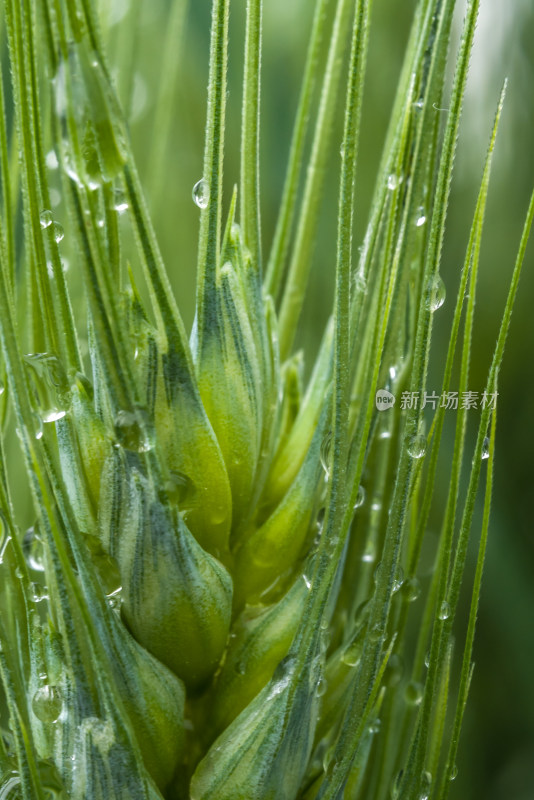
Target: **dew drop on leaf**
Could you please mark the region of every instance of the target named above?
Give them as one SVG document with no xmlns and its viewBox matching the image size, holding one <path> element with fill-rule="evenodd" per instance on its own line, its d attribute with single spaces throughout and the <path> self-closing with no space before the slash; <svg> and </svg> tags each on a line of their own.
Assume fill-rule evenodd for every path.
<svg viewBox="0 0 534 800">
<path fill-rule="evenodd" d="M 410 681 L 406 686 L 404 694 L 404 697 L 407 704 L 413 706 L 417 706 L 421 704 L 423 696 L 423 688 L 422 684 L 416 681 Z"/>
<path fill-rule="evenodd" d="M 113 208 L 120 214 L 122 214 L 129 209 L 129 205 L 125 194 L 121 189 L 116 189 L 114 193 L 114 203 Z"/>
<path fill-rule="evenodd" d="M 369 723 L 367 729 L 368 733 L 372 735 L 377 734 L 380 730 L 381 724 L 381 720 L 378 718 L 373 718 Z"/>
<path fill-rule="evenodd" d="M 377 623 L 370 629 L 368 635 L 369 639 L 372 643 L 376 643 L 385 636 L 385 629 L 383 625 L 379 623 Z"/>
<path fill-rule="evenodd" d="M 384 675 L 385 684 L 391 688 L 399 684 L 402 678 L 404 667 L 402 659 L 398 654 L 395 653 L 390 656 Z"/>
<path fill-rule="evenodd" d="M 416 435 L 411 437 L 408 444 L 408 452 L 411 457 L 417 459 L 421 458 L 425 455 L 426 451 L 426 437 L 422 435 Z"/>
<path fill-rule="evenodd" d="M 320 459 L 327 481 L 330 473 L 329 470 L 329 463 L 331 446 L 332 438 L 332 433 L 330 430 L 325 436 L 321 444 L 320 453 Z"/>
<path fill-rule="evenodd" d="M 360 485 L 359 487 L 354 506 L 354 510 L 356 510 L 362 506 L 365 501 L 365 496 L 366 496 L 364 487 Z"/>
<path fill-rule="evenodd" d="M 448 619 L 450 615 L 451 611 L 449 603 L 447 601 L 443 601 L 440 606 L 438 614 L 438 618 L 443 621 Z"/>
<path fill-rule="evenodd" d="M 427 308 L 432 312 L 436 311 L 444 304 L 446 296 L 446 290 L 445 285 L 440 275 L 436 274 L 431 280 L 428 290 L 427 301 Z"/>
<path fill-rule="evenodd" d="M 481 458 L 484 460 L 489 458 L 490 452 L 490 441 L 488 437 L 485 437 L 484 441 L 483 442 Z"/>
<path fill-rule="evenodd" d="M 105 551 L 99 538 L 91 534 L 89 534 L 84 537 L 91 556 L 91 558 L 99 577 L 105 592 L 108 597 L 120 592 L 122 584 L 120 572 L 118 564 L 115 558 Z"/>
<path fill-rule="evenodd" d="M 427 220 L 427 219 L 423 205 L 417 209 L 416 216 L 416 227 L 420 227 L 424 226 Z"/>
<path fill-rule="evenodd" d="M 54 170 L 58 168 L 59 164 L 56 153 L 52 148 L 47 154 L 45 158 L 46 165 L 50 170 Z"/>
<path fill-rule="evenodd" d="M 209 203 L 210 193 L 208 182 L 202 177 L 194 186 L 192 192 L 193 202 L 201 209 L 206 209 Z"/>
<path fill-rule="evenodd" d="M 39 688 L 35 693 L 32 700 L 32 710 L 36 717 L 43 722 L 48 723 L 55 723 L 58 719 L 62 710 L 63 702 L 60 690 L 56 687 L 51 685 L 46 685 Z"/>
<path fill-rule="evenodd" d="M 43 414 L 41 418 L 42 418 L 43 423 L 48 423 L 55 422 L 61 419 L 66 416 L 66 411 L 62 409 L 51 409 Z"/>
<path fill-rule="evenodd" d="M 357 635 L 356 636 L 345 649 L 341 655 L 341 659 L 344 664 L 350 667 L 355 667 L 360 663 L 362 648 L 361 638 Z"/>
<path fill-rule="evenodd" d="M 170 502 L 175 504 L 180 508 L 187 506 L 187 501 L 191 498 L 195 491 L 195 486 L 192 480 L 185 474 L 177 471 L 169 472 L 168 478 L 165 482 L 164 486 L 167 497 Z"/>
<path fill-rule="evenodd" d="M 379 562 L 376 567 L 374 571 L 373 578 L 375 584 L 377 585 L 381 579 L 383 570 L 382 562 Z"/>
<path fill-rule="evenodd" d="M 152 449 L 152 443 L 146 433 L 146 426 L 142 424 L 140 417 L 142 412 L 138 408 L 137 412 L 133 412 L 125 410 L 120 410 L 116 416 L 115 421 L 115 429 L 119 444 L 126 450 L 140 453 L 147 452 Z"/>
<path fill-rule="evenodd" d="M 362 561 L 366 563 L 373 563 L 376 558 L 376 554 L 375 549 L 373 543 L 369 543 L 366 547 L 362 555 Z"/>
<path fill-rule="evenodd" d="M 422 773 L 420 781 L 420 786 L 418 800 L 429 800 L 431 788 L 432 788 L 432 776 L 430 772 L 426 771 Z"/>
<path fill-rule="evenodd" d="M 53 222 L 53 218 L 52 211 L 48 209 L 44 209 L 39 215 L 40 227 L 44 229 L 48 228 Z"/>
<path fill-rule="evenodd" d="M 36 530 L 36 526 L 31 526 L 26 532 L 23 539 L 23 551 L 29 568 L 38 572 L 44 572 L 44 561 L 43 544 Z"/>
<path fill-rule="evenodd" d="M 38 583 L 34 582 L 31 585 L 32 594 L 32 598 L 35 603 L 39 603 L 48 599 L 47 589 Z"/>
<path fill-rule="evenodd" d="M 53 233 L 55 242 L 59 244 L 64 238 L 64 230 L 61 224 L 57 222 L 53 222 Z"/>
<path fill-rule="evenodd" d="M 295 669 L 296 659 L 288 655 L 278 666 L 275 671 L 271 681 L 269 693 L 267 699 L 271 699 L 280 694 L 289 686 Z"/>
<path fill-rule="evenodd" d="M 402 567 L 399 566 L 396 571 L 393 583 L 392 589 L 392 593 L 396 593 L 401 589 L 404 582 L 404 573 Z"/>
<path fill-rule="evenodd" d="M 414 602 L 420 597 L 421 593 L 421 585 L 419 579 L 416 577 L 411 577 L 406 580 L 403 585 L 402 590 L 403 595 L 404 599 L 408 602 Z"/>
</svg>

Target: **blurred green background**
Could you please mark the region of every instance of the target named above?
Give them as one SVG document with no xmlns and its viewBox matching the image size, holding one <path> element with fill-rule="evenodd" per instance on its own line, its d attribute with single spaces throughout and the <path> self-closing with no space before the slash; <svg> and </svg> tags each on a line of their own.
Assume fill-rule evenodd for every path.
<svg viewBox="0 0 534 800">
<path fill-rule="evenodd" d="M 534 246 L 530 244 L 500 380 L 498 435 L 493 513 L 475 651 L 476 666 L 458 763 L 459 771 L 451 796 L 463 800 L 482 796 L 485 800 L 534 800 L 534 526 L 533 499 L 534 324 L 531 307 L 534 294 Z M 489 134 L 502 81 L 509 78 L 506 104 L 495 159 L 483 248 L 470 390 L 481 391 L 485 380 L 534 176 L 534 4 L 529 0 L 483 0 L 456 163 L 442 273 L 450 299 L 455 294 Z M 170 62 L 164 63 L 164 34 L 170 24 L 169 3 L 162 0 L 116 0 L 102 4 L 115 22 L 108 31 L 111 63 L 131 63 L 131 70 L 116 74 L 124 102 L 130 108 L 131 132 L 143 183 L 146 187 L 155 227 L 186 324 L 192 324 L 198 211 L 191 200 L 191 188 L 201 175 L 209 42 L 210 0 L 193 0 L 180 38 L 173 38 Z M 269 250 L 288 151 L 313 8 L 312 0 L 265 0 L 261 135 L 263 247 Z M 367 210 L 414 5 L 413 0 L 376 0 L 374 9 L 359 168 L 355 246 L 361 244 Z M 335 220 L 340 134 L 335 132 L 318 235 L 313 280 L 299 336 L 301 346 L 313 353 L 329 311 L 335 253 Z M 242 46 L 245 2 L 232 3 L 229 105 L 225 170 L 226 200 L 238 176 Z M 170 130 L 166 151 L 153 152 L 155 100 L 168 75 L 169 63 L 178 66 L 176 85 L 168 98 Z M 448 338 L 448 302 L 437 319 L 429 386 L 436 389 L 443 346 Z M 457 33 L 465 4 L 458 8 Z M 135 27 L 135 39 L 129 40 L 128 27 Z"/>
</svg>

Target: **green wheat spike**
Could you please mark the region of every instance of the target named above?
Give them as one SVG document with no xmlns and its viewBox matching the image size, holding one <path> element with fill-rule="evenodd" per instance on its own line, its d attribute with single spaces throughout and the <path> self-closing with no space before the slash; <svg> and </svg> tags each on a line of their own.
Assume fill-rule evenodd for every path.
<svg viewBox="0 0 534 800">
<path fill-rule="evenodd" d="M 368 52 L 375 33 L 372 0 L 316 0 L 278 219 L 269 219 L 262 147 L 262 44 L 264 10 L 261 0 L 247 0 L 243 12 L 241 136 L 234 152 L 231 137 L 228 64 L 240 64 L 231 24 L 240 4 L 213 0 L 203 167 L 192 192 L 199 221 L 195 302 L 180 309 L 170 282 L 194 260 L 176 245 L 166 266 L 157 243 L 158 217 L 167 214 L 178 243 L 183 220 L 167 200 L 166 164 L 187 150 L 175 131 L 173 103 L 184 88 L 182 55 L 193 4 L 172 0 L 159 20 L 165 74 L 155 95 L 153 139 L 144 153 L 136 137 L 136 76 L 133 72 L 150 2 L 133 0 L 130 8 L 87 0 L 3 0 L 0 15 L 0 625 L 0 800 L 403 800 L 444 799 L 449 792 L 472 673 L 472 651 L 489 523 L 496 433 L 496 408 L 483 405 L 471 455 L 467 410 L 459 408 L 451 464 L 442 445 L 446 408 L 402 407 L 399 397 L 426 392 L 434 318 L 443 300 L 440 271 L 457 139 L 479 2 L 468 0 L 458 55 L 450 52 L 455 0 L 417 1 L 362 247 L 355 250 L 355 213 L 360 208 L 359 143 L 368 116 L 364 100 Z M 475 313 L 475 291 L 492 158 L 504 100 L 503 89 L 488 149 L 442 370 L 443 394 L 450 390 L 455 356 L 460 352 L 460 389 L 467 391 Z M 337 181 L 337 230 L 321 268 L 334 290 L 323 298 L 326 323 L 315 355 L 299 343 L 323 204 L 336 207 L 328 169 Z M 484 395 L 494 396 L 534 212 L 534 197 L 528 211 Z M 423 538 L 433 505 L 441 522 L 430 581 L 420 580 Z M 463 586 L 473 589 L 464 635 L 459 598 Z M 474 512 L 479 485 L 486 483 L 480 532 Z M 446 462 L 450 483 L 441 486 L 438 458 Z M 473 575 L 467 552 L 480 536 Z M 396 401 L 384 412 L 377 401 L 384 393 Z M 450 101 L 445 76 L 455 66 Z M 151 219 L 143 188 L 150 188 Z"/>
</svg>

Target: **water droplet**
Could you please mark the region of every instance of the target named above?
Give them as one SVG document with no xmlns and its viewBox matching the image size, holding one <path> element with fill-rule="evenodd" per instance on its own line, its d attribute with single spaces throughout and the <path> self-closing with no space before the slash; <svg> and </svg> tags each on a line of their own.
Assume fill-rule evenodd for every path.
<svg viewBox="0 0 534 800">
<path fill-rule="evenodd" d="M 368 636 L 370 642 L 375 643 L 379 642 L 385 635 L 385 630 L 384 626 L 380 623 L 376 623 L 369 631 Z"/>
<path fill-rule="evenodd" d="M 150 439 L 147 432 L 148 422 L 147 415 L 139 408 L 134 412 L 123 410 L 119 411 L 115 419 L 115 429 L 119 444 L 125 449 L 131 451 L 140 453 L 147 452 L 152 448 L 153 444 Z"/>
<path fill-rule="evenodd" d="M 399 566 L 396 571 L 393 583 L 392 589 L 392 593 L 398 592 L 401 588 L 404 582 L 404 573 L 402 567 Z"/>
<path fill-rule="evenodd" d="M 321 677 L 318 682 L 316 688 L 316 696 L 320 698 L 320 697 L 324 696 L 327 690 L 328 686 L 327 681 L 322 677 Z"/>
<path fill-rule="evenodd" d="M 381 725 L 381 721 L 379 718 L 375 718 L 371 720 L 370 721 L 367 728 L 368 733 L 372 735 L 377 734 L 380 730 Z"/>
<path fill-rule="evenodd" d="M 115 738 L 113 725 L 110 720 L 103 720 L 97 717 L 88 717 L 81 721 L 79 728 L 83 738 L 86 736 L 91 738 L 93 744 L 99 751 L 102 755 L 106 755 L 115 742 Z"/>
<path fill-rule="evenodd" d="M 115 558 L 105 551 L 99 538 L 91 534 L 87 534 L 84 538 L 94 565 L 104 589 L 105 593 L 108 597 L 120 592 L 122 584 L 119 567 Z"/>
<path fill-rule="evenodd" d="M 416 216 L 416 227 L 420 227 L 424 226 L 427 220 L 427 219 L 423 205 L 417 209 Z"/>
<path fill-rule="evenodd" d="M 325 751 L 322 763 L 324 772 L 328 772 L 334 756 L 335 750 L 335 743 L 329 746 Z"/>
<path fill-rule="evenodd" d="M 120 613 L 121 608 L 122 604 L 122 586 L 120 586 L 110 593 L 106 595 L 108 603 L 109 608 L 115 611 Z"/>
<path fill-rule="evenodd" d="M 25 534 L 23 540 L 23 551 L 29 568 L 38 572 L 44 572 L 44 560 L 43 543 L 37 532 L 37 524 L 28 529 Z"/>
<path fill-rule="evenodd" d="M 430 662 L 431 654 L 429 650 L 425 655 L 424 660 L 425 667 L 428 669 L 430 665 Z"/>
<path fill-rule="evenodd" d="M 42 438 L 42 423 L 54 422 L 63 417 L 70 406 L 72 401 L 70 390 L 70 384 L 62 364 L 57 357 L 49 353 L 31 353 L 24 356 L 24 365 L 29 367 L 28 372 L 32 385 L 32 395 L 36 411 L 36 432 L 36 438 Z"/>
<path fill-rule="evenodd" d="M 310 590 L 311 590 L 312 585 L 312 581 L 311 580 L 306 574 L 302 574 L 302 576 L 301 576 L 304 582 L 307 589 Z"/>
<path fill-rule="evenodd" d="M 370 600 L 365 600 L 358 606 L 354 614 L 354 624 L 359 626 L 362 625 L 368 621 L 370 610 Z"/>
<path fill-rule="evenodd" d="M 34 416 L 34 436 L 36 440 L 42 439 L 44 431 L 43 430 L 41 417 L 35 413 Z"/>
<path fill-rule="evenodd" d="M 61 224 L 57 222 L 53 222 L 53 233 L 55 241 L 58 245 L 64 238 L 64 230 Z"/>
<path fill-rule="evenodd" d="M 421 775 L 419 794 L 418 800 L 429 800 L 432 783 L 432 776 L 430 772 L 426 771 Z"/>
<path fill-rule="evenodd" d="M 61 203 L 61 196 L 60 192 L 53 188 L 50 188 L 49 192 L 50 198 L 50 202 L 52 207 L 55 208 Z"/>
<path fill-rule="evenodd" d="M 39 217 L 40 223 L 40 228 L 44 229 L 48 228 L 53 222 L 53 216 L 51 210 L 46 209 L 41 212 Z"/>
<path fill-rule="evenodd" d="M 415 435 L 410 438 L 408 445 L 408 452 L 411 457 L 416 459 L 421 458 L 425 455 L 427 446 L 426 437 L 422 435 Z"/>
<path fill-rule="evenodd" d="M 403 662 L 401 658 L 398 654 L 395 653 L 390 656 L 385 673 L 385 682 L 388 687 L 392 688 L 400 683 L 403 674 L 404 668 Z"/>
<path fill-rule="evenodd" d="M 414 100 L 413 106 L 416 111 L 419 111 L 423 109 L 424 103 L 423 99 L 422 98 L 415 101 Z"/>
<path fill-rule="evenodd" d="M 489 437 L 485 437 L 484 441 L 483 442 L 481 458 L 484 460 L 484 459 L 488 459 L 490 454 L 490 442 Z"/>
<path fill-rule="evenodd" d="M 3 394 L 5 390 L 5 386 L 3 382 L 0 379 L 0 395 L 2 395 Z"/>
<path fill-rule="evenodd" d="M 125 193 L 121 189 L 116 189 L 114 193 L 114 203 L 113 208 L 120 214 L 122 214 L 128 210 L 129 206 Z"/>
<path fill-rule="evenodd" d="M 228 516 L 228 511 L 227 507 L 221 504 L 219 504 L 210 509 L 210 521 L 213 526 L 220 526 L 227 520 Z M 191 491 L 194 491 L 194 485 L 191 480 Z"/>
<path fill-rule="evenodd" d="M 332 433 L 330 430 L 325 436 L 321 444 L 320 453 L 320 459 L 325 475 L 327 481 L 329 479 L 330 471 L 329 463 L 332 438 Z"/>
<path fill-rule="evenodd" d="M 393 173 L 392 173 L 388 176 L 387 183 L 387 188 L 391 191 L 393 191 L 397 189 L 400 183 L 400 181 L 399 176 Z"/>
<path fill-rule="evenodd" d="M 47 600 L 49 596 L 48 597 L 47 590 L 41 584 L 34 582 L 31 585 L 32 594 L 32 598 L 35 603 L 38 603 Z"/>
<path fill-rule="evenodd" d="M 404 599 L 408 602 L 414 602 L 420 597 L 421 593 L 421 585 L 419 579 L 416 577 L 411 577 L 404 582 L 402 589 Z"/>
<path fill-rule="evenodd" d="M 379 562 L 376 567 L 374 571 L 373 578 L 375 585 L 378 584 L 382 577 L 383 569 L 383 567 L 382 562 Z"/>
<path fill-rule="evenodd" d="M 52 409 L 43 414 L 41 417 L 43 423 L 48 423 L 55 422 L 61 419 L 66 416 L 66 410 Z"/>
<path fill-rule="evenodd" d="M 341 656 L 341 661 L 346 665 L 350 667 L 356 667 L 360 662 L 362 650 L 362 639 L 361 634 L 359 631 L 354 638 L 344 650 Z"/>
<path fill-rule="evenodd" d="M 400 590 L 404 582 L 404 573 L 402 567 L 398 565 L 395 575 L 392 587 L 392 593 L 394 594 Z M 379 583 L 383 576 L 383 566 L 381 561 L 377 566 L 374 572 L 374 579 L 375 585 Z"/>
<path fill-rule="evenodd" d="M 405 700 L 408 705 L 417 706 L 421 704 L 423 697 L 423 687 L 421 683 L 412 680 L 407 684 L 405 689 L 404 696 Z"/>
<path fill-rule="evenodd" d="M 445 285 L 440 275 L 438 273 L 432 277 L 428 288 L 427 301 L 427 307 L 432 313 L 438 309 L 444 304 L 446 296 L 446 290 Z"/>
<path fill-rule="evenodd" d="M 354 510 L 356 510 L 362 506 L 365 501 L 366 494 L 364 488 L 361 484 L 359 487 L 354 506 Z"/>
<path fill-rule="evenodd" d="M 375 548 L 373 543 L 368 543 L 362 555 L 362 561 L 366 563 L 372 563 L 376 560 L 376 555 Z"/>
<path fill-rule="evenodd" d="M 32 700 L 32 710 L 36 717 L 43 722 L 48 723 L 54 723 L 59 719 L 62 710 L 63 702 L 60 690 L 56 686 L 46 685 L 39 688 L 35 693 Z"/>
<path fill-rule="evenodd" d="M 269 700 L 282 693 L 290 684 L 296 664 L 296 660 L 294 657 L 288 656 L 280 662 L 274 673 L 267 698 Z"/>
<path fill-rule="evenodd" d="M 449 776 L 448 776 L 450 781 L 454 781 L 457 777 L 458 773 L 458 768 L 456 764 L 454 764 L 450 770 L 449 772 Z"/>
<path fill-rule="evenodd" d="M 202 177 L 194 186 L 192 192 L 193 200 L 198 207 L 202 209 L 206 209 L 209 203 L 210 195 L 210 190 L 208 182 Z"/>
<path fill-rule="evenodd" d="M 53 170 L 58 169 L 59 163 L 56 153 L 52 148 L 47 154 L 45 158 L 45 162 L 48 169 Z"/>
<path fill-rule="evenodd" d="M 443 601 L 440 606 L 438 614 L 438 618 L 443 621 L 449 619 L 451 611 L 449 603 L 447 601 Z"/>
<path fill-rule="evenodd" d="M 195 486 L 193 482 L 188 476 L 183 473 L 177 471 L 175 472 L 170 472 L 169 476 L 164 485 L 166 496 L 163 500 L 167 499 L 172 503 L 176 504 L 181 509 L 187 505 L 187 500 L 194 494 Z"/>
</svg>

